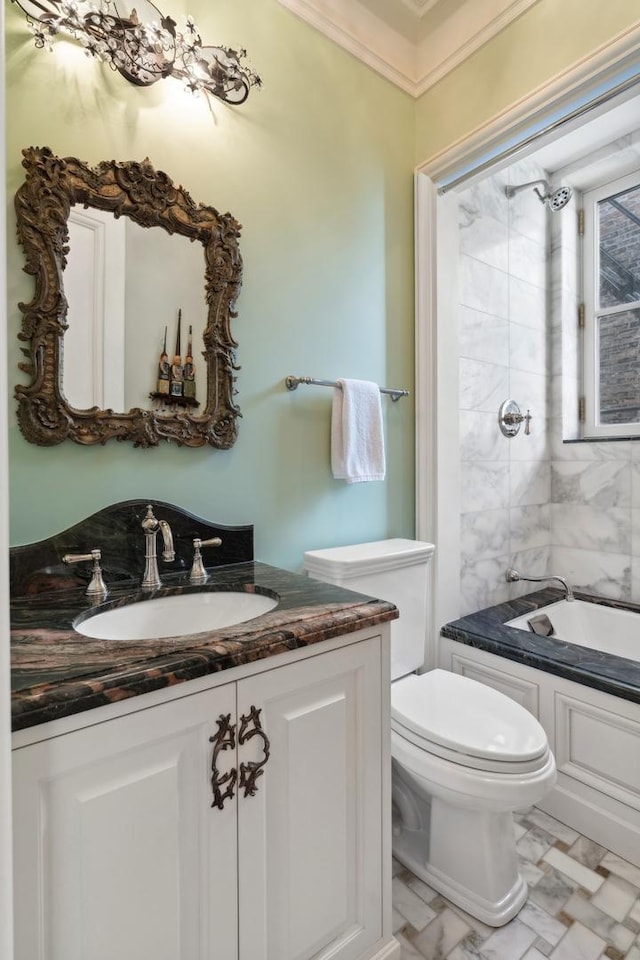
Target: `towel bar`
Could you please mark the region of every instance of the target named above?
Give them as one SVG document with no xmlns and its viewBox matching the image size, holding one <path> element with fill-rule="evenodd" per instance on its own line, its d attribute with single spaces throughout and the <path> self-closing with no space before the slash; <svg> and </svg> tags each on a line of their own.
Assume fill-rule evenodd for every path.
<svg viewBox="0 0 640 960">
<path fill-rule="evenodd" d="M 338 382 L 306 377 L 298 377 L 289 375 L 285 379 L 285 383 L 287 390 L 291 391 L 296 390 L 299 384 L 327 386 L 330 387 L 339 387 Z M 388 388 L 380 387 L 380 393 L 391 395 L 393 403 L 404 397 L 410 396 L 409 391 L 393 388 Z"/>
</svg>

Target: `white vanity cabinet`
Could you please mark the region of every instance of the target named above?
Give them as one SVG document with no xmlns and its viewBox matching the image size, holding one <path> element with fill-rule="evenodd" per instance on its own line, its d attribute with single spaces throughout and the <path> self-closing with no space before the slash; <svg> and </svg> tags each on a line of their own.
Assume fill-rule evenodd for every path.
<svg viewBox="0 0 640 960">
<path fill-rule="evenodd" d="M 150 694 L 113 706 L 121 714 L 111 719 L 109 707 L 78 716 L 85 726 L 68 730 L 72 718 L 47 724 L 47 738 L 14 749 L 16 960 L 324 960 L 358 960 L 395 957 L 397 947 L 390 934 L 388 821 L 388 627 L 333 643 L 325 653 L 319 646 L 233 670 L 239 679 L 225 683 L 225 674 L 185 684 L 171 691 L 172 700 L 146 706 Z"/>
</svg>

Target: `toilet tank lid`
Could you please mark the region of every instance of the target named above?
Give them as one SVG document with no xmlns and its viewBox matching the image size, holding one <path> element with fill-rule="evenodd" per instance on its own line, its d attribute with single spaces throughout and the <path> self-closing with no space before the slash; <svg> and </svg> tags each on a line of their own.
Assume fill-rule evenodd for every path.
<svg viewBox="0 0 640 960">
<path fill-rule="evenodd" d="M 434 553 L 435 548 L 432 543 L 400 538 L 396 538 L 353 545 L 341 546 L 306 552 L 304 556 L 304 568 L 313 573 L 344 579 L 392 569 L 426 563 Z"/>
</svg>

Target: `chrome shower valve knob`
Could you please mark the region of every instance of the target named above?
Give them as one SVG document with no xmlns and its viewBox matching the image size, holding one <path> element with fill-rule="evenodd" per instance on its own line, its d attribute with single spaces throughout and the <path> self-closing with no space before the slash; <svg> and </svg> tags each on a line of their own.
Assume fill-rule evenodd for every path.
<svg viewBox="0 0 640 960">
<path fill-rule="evenodd" d="M 525 423 L 524 435 L 530 435 L 530 422 L 532 417 L 528 408 L 525 415 L 522 414 L 518 405 L 514 400 L 506 400 L 501 404 L 498 414 L 498 422 L 500 429 L 505 436 L 509 438 L 516 436 L 520 429 L 521 423 Z"/>
</svg>

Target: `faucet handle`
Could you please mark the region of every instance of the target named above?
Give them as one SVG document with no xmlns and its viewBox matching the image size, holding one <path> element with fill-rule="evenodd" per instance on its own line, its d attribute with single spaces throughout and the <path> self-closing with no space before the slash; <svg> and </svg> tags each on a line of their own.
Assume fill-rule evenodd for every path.
<svg viewBox="0 0 640 960">
<path fill-rule="evenodd" d="M 108 594 L 108 590 L 102 576 L 102 572 L 100 564 L 101 556 L 101 550 L 96 548 L 85 554 L 65 554 L 62 558 L 63 562 L 68 565 L 83 562 L 92 562 L 93 564 L 91 580 L 84 594 L 93 598 L 100 598 L 104 599 Z"/>
<path fill-rule="evenodd" d="M 193 538 L 194 554 L 193 561 L 189 577 L 190 582 L 195 583 L 204 583 L 208 579 L 208 575 L 202 561 L 201 548 L 211 546 L 217 547 L 222 545 L 222 540 L 218 537 L 214 537 L 207 540 L 202 540 L 199 538 Z"/>
<path fill-rule="evenodd" d="M 141 523 L 141 526 L 145 533 L 157 530 L 159 523 L 154 514 L 152 504 L 147 504 L 147 511 L 144 518 Z"/>
</svg>

